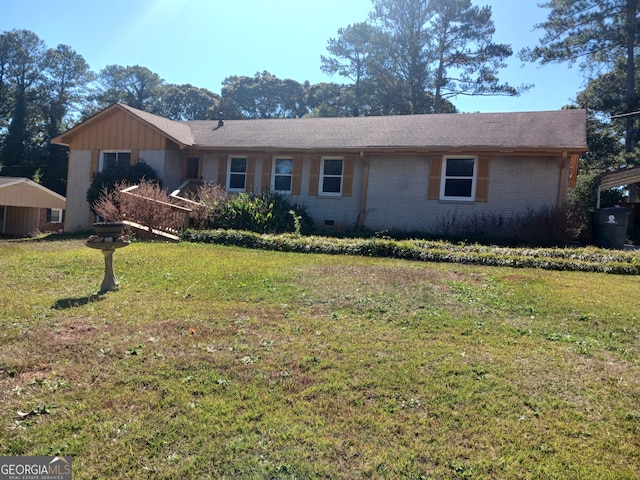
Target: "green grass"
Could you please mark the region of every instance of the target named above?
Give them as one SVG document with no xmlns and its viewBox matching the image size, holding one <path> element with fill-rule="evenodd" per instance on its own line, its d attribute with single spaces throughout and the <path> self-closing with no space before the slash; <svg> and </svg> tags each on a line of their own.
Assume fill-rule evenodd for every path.
<svg viewBox="0 0 640 480">
<path fill-rule="evenodd" d="M 114 253 L 114 263 L 121 290 L 97 296 L 103 272 L 102 256 L 78 240 L 0 244 L 0 455 L 73 455 L 75 478 L 188 478 L 315 479 L 407 478 L 420 479 L 495 478 L 632 479 L 640 472 L 640 277 L 605 274 L 414 262 L 402 260 L 275 252 L 200 244 L 135 243 Z"/>
</svg>

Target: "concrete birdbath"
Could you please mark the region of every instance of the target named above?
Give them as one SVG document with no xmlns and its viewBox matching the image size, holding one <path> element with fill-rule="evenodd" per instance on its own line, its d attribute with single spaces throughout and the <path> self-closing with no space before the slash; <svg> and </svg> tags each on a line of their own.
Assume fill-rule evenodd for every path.
<svg viewBox="0 0 640 480">
<path fill-rule="evenodd" d="M 101 294 L 119 288 L 119 283 L 115 276 L 113 266 L 113 254 L 115 250 L 129 245 L 130 241 L 128 237 L 123 235 L 123 224 L 119 222 L 104 222 L 94 224 L 96 231 L 96 235 L 92 235 L 85 241 L 85 245 L 92 248 L 101 250 L 104 256 L 105 266 L 105 272 L 99 293 Z"/>
</svg>

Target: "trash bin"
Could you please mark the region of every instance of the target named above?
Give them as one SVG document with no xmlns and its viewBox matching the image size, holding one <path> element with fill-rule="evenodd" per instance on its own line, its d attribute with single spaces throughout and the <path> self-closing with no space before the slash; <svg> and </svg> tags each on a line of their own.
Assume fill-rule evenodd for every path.
<svg viewBox="0 0 640 480">
<path fill-rule="evenodd" d="M 596 242 L 599 247 L 614 249 L 624 249 L 627 232 L 629 215 L 629 209 L 618 207 L 610 207 L 596 210 L 594 220 Z"/>
</svg>

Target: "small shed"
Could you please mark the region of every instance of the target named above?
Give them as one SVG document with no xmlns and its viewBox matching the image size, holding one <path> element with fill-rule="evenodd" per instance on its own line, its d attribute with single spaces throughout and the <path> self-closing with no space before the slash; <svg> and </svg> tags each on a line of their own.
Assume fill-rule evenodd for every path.
<svg viewBox="0 0 640 480">
<path fill-rule="evenodd" d="M 65 197 L 29 179 L 20 177 L 0 177 L 0 235 L 14 237 L 24 237 L 47 226 L 52 231 L 54 225 L 58 225 L 62 229 L 64 212 L 66 205 Z"/>
</svg>

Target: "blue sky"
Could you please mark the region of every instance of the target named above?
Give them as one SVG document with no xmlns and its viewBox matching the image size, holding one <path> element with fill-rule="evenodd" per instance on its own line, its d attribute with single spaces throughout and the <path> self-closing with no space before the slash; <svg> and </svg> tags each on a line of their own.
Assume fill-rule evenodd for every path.
<svg viewBox="0 0 640 480">
<path fill-rule="evenodd" d="M 232 75 L 249 75 L 266 70 L 279 77 L 314 83 L 326 81 L 346 82 L 341 76 L 328 77 L 320 71 L 320 56 L 326 53 L 327 40 L 337 36 L 338 28 L 365 20 L 371 9 L 371 0 L 113 0 L 102 2 L 87 0 L 2 0 L 0 31 L 27 29 L 33 31 L 50 47 L 67 44 L 84 57 L 95 72 L 110 64 L 145 66 L 169 83 L 188 83 L 219 93 L 223 79 Z M 459 97 L 452 102 L 464 112 L 530 111 L 559 109 L 571 102 L 584 83 L 579 67 L 565 64 L 543 66 L 524 64 L 513 57 L 499 78 L 513 85 L 533 83 L 536 87 L 519 97 Z M 493 41 L 511 44 L 515 52 L 526 46 L 534 46 L 543 32 L 533 30 L 533 25 L 546 19 L 546 12 L 537 6 L 538 0 L 473 0 L 475 5 L 491 5 L 496 31 Z"/>
</svg>

